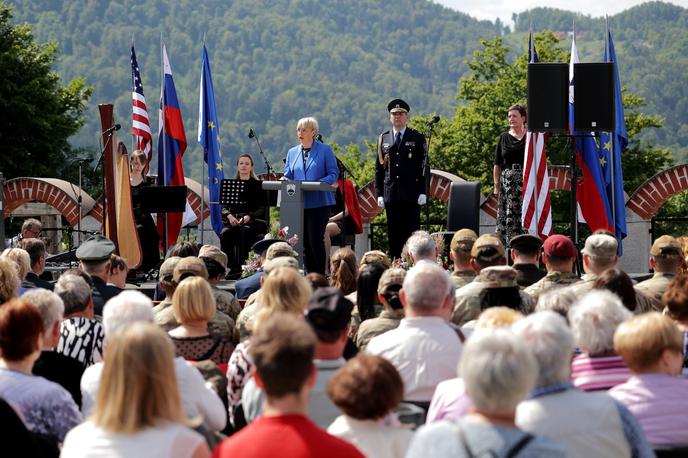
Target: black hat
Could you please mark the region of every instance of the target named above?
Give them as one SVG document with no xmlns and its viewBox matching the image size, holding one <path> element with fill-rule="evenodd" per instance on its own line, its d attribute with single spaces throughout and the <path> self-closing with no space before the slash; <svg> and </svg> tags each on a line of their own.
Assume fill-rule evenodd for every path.
<svg viewBox="0 0 688 458">
<path fill-rule="evenodd" d="M 394 99 L 388 103 L 387 109 L 390 113 L 397 112 L 403 112 L 407 113 L 410 111 L 410 107 L 407 102 L 401 99 Z"/>
<path fill-rule="evenodd" d="M 76 257 L 80 260 L 90 262 L 104 261 L 109 259 L 111 255 L 116 249 L 115 245 L 112 241 L 100 234 L 96 234 L 91 237 L 82 243 L 76 251 Z"/>
<path fill-rule="evenodd" d="M 335 332 L 344 330 L 350 322 L 353 308 L 353 304 L 345 297 L 340 289 L 332 287 L 323 287 L 316 290 L 311 298 L 305 315 L 308 322 L 316 331 Z"/>
<path fill-rule="evenodd" d="M 256 254 L 262 257 L 264 257 L 267 250 L 271 245 L 282 240 L 278 239 L 263 239 L 253 244 L 251 250 Z"/>
<path fill-rule="evenodd" d="M 520 234 L 512 237 L 510 241 L 510 247 L 519 250 L 523 250 L 528 251 L 535 252 L 539 251 L 543 244 L 543 241 L 539 237 L 529 234 Z"/>
</svg>

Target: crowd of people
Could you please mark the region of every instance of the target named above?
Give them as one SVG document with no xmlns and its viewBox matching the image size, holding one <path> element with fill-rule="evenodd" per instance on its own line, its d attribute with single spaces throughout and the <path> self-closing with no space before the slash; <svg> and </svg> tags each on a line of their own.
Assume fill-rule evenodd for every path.
<svg viewBox="0 0 688 458">
<path fill-rule="evenodd" d="M 262 243 L 258 251 L 264 260 L 249 295 L 217 287 L 232 263 L 219 248 L 183 242 L 173 247 L 159 270 L 157 300 L 121 287 L 127 262 L 115 256 L 113 243 L 98 235 L 79 247 L 80 268 L 62 273 L 55 283 L 38 278 L 45 268 L 45 247 L 30 235 L 0 255 L 0 403 L 4 432 L 14 444 L 21 440 L 18 456 L 169 456 L 180 457 L 287 456 L 461 457 L 496 456 L 649 457 L 688 452 L 688 283 L 686 255 L 679 240 L 666 235 L 655 240 L 649 255 L 654 274 L 638 284 L 618 267 L 618 241 L 611 235 L 597 232 L 587 238 L 581 251 L 583 276 L 576 275 L 578 252 L 569 237 L 557 234 L 543 241 L 523 233 L 514 235 L 507 249 L 499 236 L 462 229 L 455 233 L 449 246 L 451 267 L 443 268 L 436 238 L 417 230 L 405 242 L 409 268 L 394 267 L 383 251 L 366 252 L 359 260 L 351 249 L 337 249 L 330 258 L 329 277 L 301 271 L 296 251 L 279 239 Z"/>
</svg>

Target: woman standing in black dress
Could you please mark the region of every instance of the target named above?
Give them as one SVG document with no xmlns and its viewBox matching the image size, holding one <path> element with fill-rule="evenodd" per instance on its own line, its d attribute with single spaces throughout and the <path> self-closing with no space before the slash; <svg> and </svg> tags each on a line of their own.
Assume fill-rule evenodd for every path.
<svg viewBox="0 0 688 458">
<path fill-rule="evenodd" d="M 506 247 L 512 236 L 523 233 L 521 216 L 522 208 L 523 167 L 525 147 L 526 123 L 526 110 L 522 105 L 516 104 L 509 108 L 507 114 L 509 125 L 509 131 L 501 134 L 497 143 L 495 151 L 493 173 L 494 193 L 498 198 L 498 207 L 496 232 Z"/>
<path fill-rule="evenodd" d="M 131 155 L 130 162 L 130 180 L 133 212 L 142 252 L 142 258 L 141 271 L 146 272 L 157 267 L 160 261 L 160 241 L 156 225 L 151 214 L 143 211 L 141 193 L 142 188 L 155 185 L 154 179 L 145 175 L 147 163 L 147 158 L 145 153 L 140 150 L 134 150 Z"/>
<path fill-rule="evenodd" d="M 250 248 L 259 236 L 265 234 L 267 230 L 266 213 L 266 195 L 262 188 L 261 182 L 254 173 L 254 162 L 250 154 L 241 154 L 237 162 L 237 173 L 235 179 L 246 180 L 244 190 L 246 197 L 246 204 L 227 206 L 222 209 L 224 227 L 221 234 L 221 249 L 227 255 L 230 274 L 238 274 L 241 270 L 241 264 L 247 257 Z"/>
</svg>

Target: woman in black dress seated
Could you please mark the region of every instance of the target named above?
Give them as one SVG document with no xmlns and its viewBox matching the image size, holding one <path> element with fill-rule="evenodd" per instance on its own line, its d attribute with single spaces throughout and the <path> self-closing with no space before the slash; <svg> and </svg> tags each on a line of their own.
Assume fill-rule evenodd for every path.
<svg viewBox="0 0 688 458">
<path fill-rule="evenodd" d="M 143 211 L 142 206 L 141 190 L 145 187 L 155 185 L 153 178 L 145 175 L 147 160 L 146 154 L 140 150 L 134 150 L 131 155 L 130 162 L 130 180 L 133 212 L 142 251 L 142 259 L 141 270 L 146 272 L 157 267 L 160 261 L 160 241 L 156 225 L 151 214 Z"/>
<path fill-rule="evenodd" d="M 512 236 L 523 233 L 521 216 L 522 212 L 522 201 L 523 167 L 525 147 L 526 125 L 526 109 L 517 103 L 509 108 L 507 114 L 509 125 L 509 131 L 501 134 L 496 146 L 493 171 L 494 193 L 498 198 L 498 207 L 496 232 L 506 247 L 508 245 Z"/>
<path fill-rule="evenodd" d="M 267 232 L 266 211 L 266 194 L 262 189 L 261 182 L 254 173 L 254 162 L 250 154 L 242 154 L 237 161 L 237 173 L 235 179 L 245 180 L 244 190 L 246 198 L 246 203 L 222 207 L 222 211 L 224 226 L 221 236 L 221 249 L 228 257 L 228 266 L 230 270 L 230 275 L 239 273 L 241 269 L 241 264 L 247 257 L 250 248 L 258 238 Z"/>
</svg>

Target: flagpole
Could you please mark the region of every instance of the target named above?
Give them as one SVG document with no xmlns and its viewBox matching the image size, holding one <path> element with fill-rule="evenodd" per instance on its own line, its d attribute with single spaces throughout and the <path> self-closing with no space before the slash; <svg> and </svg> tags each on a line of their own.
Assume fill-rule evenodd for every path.
<svg viewBox="0 0 688 458">
<path fill-rule="evenodd" d="M 132 114 L 132 125 L 131 146 L 131 151 L 133 152 L 136 148 L 136 143 L 135 136 L 133 133 L 133 123 L 134 119 Z M 134 48 L 135 44 L 135 40 L 134 33 L 133 31 L 132 34 L 131 47 Z M 132 92 L 134 92 L 135 88 L 133 87 L 134 83 L 132 80 Z"/>
<path fill-rule="evenodd" d="M 161 31 L 160 40 L 161 48 L 161 101 L 162 125 L 163 155 L 163 186 L 168 186 L 167 179 L 167 147 L 165 123 L 165 107 L 164 100 L 165 80 L 164 57 L 164 51 L 163 36 Z M 167 212 L 163 212 L 163 252 L 166 254 L 168 246 L 168 216 Z"/>
<path fill-rule="evenodd" d="M 535 172 L 534 188 L 535 190 L 534 212 L 535 220 L 535 235 L 540 238 L 539 224 L 540 220 L 539 209 L 539 191 L 538 187 L 539 169 L 539 164 L 538 155 L 534 153 L 536 150 L 534 142 L 537 140 L 537 134 L 531 132 L 530 137 L 530 145 L 532 149 L 532 156 L 534 160 Z M 535 57 L 535 49 L 532 22 L 531 23 L 530 31 L 529 56 L 529 62 L 533 62 Z"/>
<path fill-rule="evenodd" d="M 610 165 L 611 193 L 609 193 L 609 189 L 607 189 L 607 193 L 611 195 L 611 208 L 612 226 L 615 236 L 617 236 L 616 218 L 615 191 L 615 158 L 614 149 L 613 132 L 610 132 L 609 137 L 611 141 L 610 158 Z M 609 38 L 610 34 L 608 16 L 605 16 L 605 62 L 611 62 L 611 58 L 609 43 Z M 613 104 L 615 116 L 616 116 L 616 90 Z M 617 75 L 615 71 L 613 75 Z M 615 66 L 615 63 L 611 63 Z"/>
<path fill-rule="evenodd" d="M 570 166 L 571 190 L 571 198 L 572 202 L 571 209 L 571 237 L 573 242 L 576 247 L 578 246 L 578 213 L 577 190 L 577 162 L 575 150 L 575 136 L 570 139 L 572 149 L 569 168 Z M 572 43 L 575 43 L 575 16 L 573 22 Z M 571 124 L 570 131 L 573 136 L 574 133 L 574 122 L 570 119 Z M 575 87 L 574 89 L 574 104 L 575 102 Z M 570 58 L 573 59 L 573 53 Z"/>
<path fill-rule="evenodd" d="M 206 202 L 205 198 L 207 167 L 206 159 L 202 158 L 202 189 L 201 196 L 202 200 L 201 213 L 201 237 L 200 237 L 202 246 L 204 243 L 204 235 L 205 231 L 204 227 Z M 199 102 L 201 105 L 201 109 L 205 108 L 203 105 L 206 94 L 204 94 L 204 65 L 203 54 L 202 57 L 201 73 Z M 208 153 L 206 146 L 201 153 L 206 157 Z M 204 32 L 203 43 L 203 50 L 205 50 L 206 35 Z M 201 113 L 199 109 L 199 115 Z"/>
</svg>

